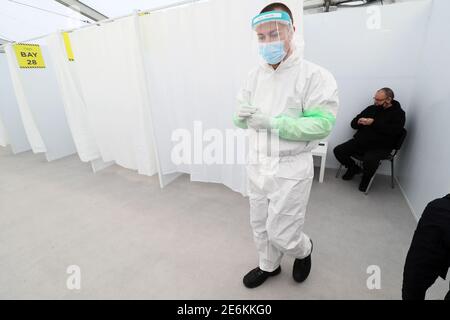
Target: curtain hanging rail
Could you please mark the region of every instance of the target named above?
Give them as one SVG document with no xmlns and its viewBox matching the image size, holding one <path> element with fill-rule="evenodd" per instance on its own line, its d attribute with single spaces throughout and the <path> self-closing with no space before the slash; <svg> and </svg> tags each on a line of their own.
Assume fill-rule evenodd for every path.
<svg viewBox="0 0 450 320">
<path fill-rule="evenodd" d="M 140 11 L 137 13 L 150 13 L 158 11 L 177 7 L 189 4 L 193 4 L 197 2 L 203 2 L 209 0 L 183 0 L 185 1 L 180 1 L 172 4 L 158 7 L 151 9 Z M 121 16 L 100 21 L 83 26 L 71 29 L 65 30 L 59 30 L 62 32 L 70 32 L 90 27 L 100 26 L 100 25 L 118 20 L 129 17 L 135 14 L 135 12 Z M 39 36 L 29 39 L 17 42 L 18 41 L 14 41 L 10 43 L 25 43 L 35 41 L 46 37 L 50 34 Z M 0 52 L 4 52 L 4 46 L 7 44 L 2 44 L 4 45 L 0 45 Z"/>
</svg>

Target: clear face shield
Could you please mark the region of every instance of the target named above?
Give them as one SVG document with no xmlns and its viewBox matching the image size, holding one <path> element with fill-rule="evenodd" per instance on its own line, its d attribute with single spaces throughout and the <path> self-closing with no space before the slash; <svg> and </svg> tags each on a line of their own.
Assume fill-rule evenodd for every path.
<svg viewBox="0 0 450 320">
<path fill-rule="evenodd" d="M 271 65 L 276 65 L 282 62 L 290 53 L 292 49 L 292 43 L 294 32 L 292 22 L 288 14 L 282 11 L 272 11 L 270 12 L 263 13 L 255 17 L 252 21 L 252 27 L 255 32 L 257 39 L 259 53 L 266 62 Z"/>
</svg>

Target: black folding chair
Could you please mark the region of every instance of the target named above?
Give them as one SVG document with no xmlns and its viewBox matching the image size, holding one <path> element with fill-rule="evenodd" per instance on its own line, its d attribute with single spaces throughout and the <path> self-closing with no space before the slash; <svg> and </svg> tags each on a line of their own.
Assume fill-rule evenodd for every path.
<svg viewBox="0 0 450 320">
<path fill-rule="evenodd" d="M 395 189 L 394 178 L 394 163 L 396 156 L 398 152 L 401 148 L 405 139 L 407 134 L 407 130 L 406 129 L 402 129 L 402 133 L 401 133 L 397 142 L 394 148 L 388 157 L 384 158 L 385 159 L 380 160 L 377 170 L 372 177 L 366 190 L 365 193 L 367 195 L 372 184 L 376 174 L 382 162 L 387 160 L 391 162 L 391 187 Z M 358 164 L 362 169 L 363 157 L 364 156 L 356 154 L 358 155 L 353 155 L 352 157 Z M 336 178 L 339 178 L 343 166 L 341 164 L 336 175 Z"/>
</svg>

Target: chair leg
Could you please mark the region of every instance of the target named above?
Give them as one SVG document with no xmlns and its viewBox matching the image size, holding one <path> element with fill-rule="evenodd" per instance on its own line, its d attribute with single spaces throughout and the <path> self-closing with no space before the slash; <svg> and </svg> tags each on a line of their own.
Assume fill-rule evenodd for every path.
<svg viewBox="0 0 450 320">
<path fill-rule="evenodd" d="M 444 300 L 449 301 L 450 301 L 450 289 L 444 299 Z"/>
<path fill-rule="evenodd" d="M 394 177 L 394 159 L 392 159 L 391 162 L 391 186 L 393 190 L 395 188 Z"/>
<path fill-rule="evenodd" d="M 374 180 L 378 170 L 381 164 L 381 161 L 380 161 L 377 168 L 370 181 L 366 189 L 365 194 L 366 195 L 368 195 L 369 189 L 370 189 L 372 184 Z"/>
<path fill-rule="evenodd" d="M 372 177 L 366 189 L 365 194 L 366 195 L 368 195 L 369 191 L 370 188 L 374 180 L 376 173 L 372 176 Z"/>
<path fill-rule="evenodd" d="M 337 173 L 336 174 L 336 178 L 339 178 L 342 168 L 342 164 L 341 164 L 338 169 Z"/>
</svg>

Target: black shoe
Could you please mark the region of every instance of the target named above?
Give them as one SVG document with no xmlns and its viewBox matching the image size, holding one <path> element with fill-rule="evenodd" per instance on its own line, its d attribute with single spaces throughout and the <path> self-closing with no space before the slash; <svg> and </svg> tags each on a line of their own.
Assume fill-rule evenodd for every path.
<svg viewBox="0 0 450 320">
<path fill-rule="evenodd" d="M 296 282 L 300 283 L 306 280 L 310 274 L 312 262 L 311 264 L 311 256 L 313 248 L 313 243 L 311 239 L 311 244 L 312 246 L 310 255 L 302 259 L 295 259 L 294 265 L 293 268 L 293 277 Z"/>
<path fill-rule="evenodd" d="M 278 275 L 281 271 L 280 265 L 277 269 L 272 272 L 267 272 L 262 270 L 258 267 L 252 270 L 244 276 L 243 281 L 244 285 L 248 288 L 255 288 L 259 286 L 265 282 L 269 277 Z"/>
<path fill-rule="evenodd" d="M 369 185 L 371 178 L 368 178 L 363 176 L 363 177 L 360 183 L 359 187 L 359 191 L 363 192 L 367 192 L 366 191 Z"/>
<path fill-rule="evenodd" d="M 349 167 L 345 174 L 343 175 L 342 179 L 345 180 L 352 180 L 355 175 L 361 173 L 362 170 L 361 169 L 359 166 L 356 165 L 352 167 Z"/>
</svg>

